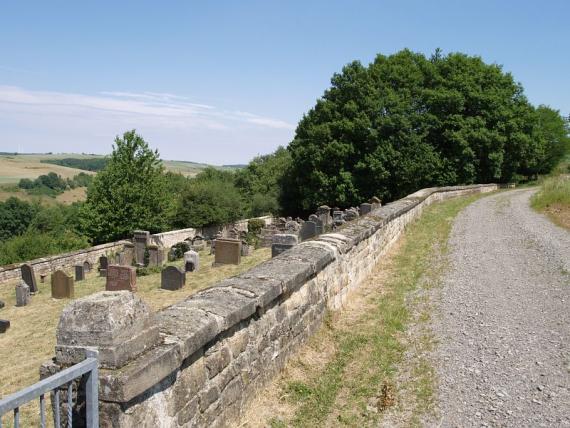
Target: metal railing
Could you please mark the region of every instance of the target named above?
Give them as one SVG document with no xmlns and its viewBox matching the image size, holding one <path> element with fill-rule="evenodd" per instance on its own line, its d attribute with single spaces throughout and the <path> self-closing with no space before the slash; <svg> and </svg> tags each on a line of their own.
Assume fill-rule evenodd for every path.
<svg viewBox="0 0 570 428">
<path fill-rule="evenodd" d="M 45 428 L 46 424 L 45 394 L 54 390 L 54 424 L 56 428 L 60 428 L 61 424 L 60 405 L 60 387 L 67 384 L 67 427 L 72 428 L 73 390 L 73 380 L 85 376 L 86 428 L 99 428 L 98 413 L 98 352 L 87 350 L 85 360 L 4 398 L 0 400 L 0 428 L 2 427 L 2 416 L 13 410 L 13 428 L 20 428 L 20 406 L 39 398 L 40 414 L 40 427 Z"/>
</svg>

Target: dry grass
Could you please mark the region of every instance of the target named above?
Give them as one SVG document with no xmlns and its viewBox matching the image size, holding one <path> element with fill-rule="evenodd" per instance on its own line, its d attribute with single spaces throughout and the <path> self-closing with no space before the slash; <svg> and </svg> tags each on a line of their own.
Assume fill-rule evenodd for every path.
<svg viewBox="0 0 570 428">
<path fill-rule="evenodd" d="M 45 278 L 47 283 L 39 284 L 39 293 L 33 297 L 30 305 L 23 307 L 15 307 L 14 282 L 0 287 L 0 298 L 6 305 L 0 312 L 0 318 L 11 320 L 11 326 L 5 334 L 0 334 L 0 398 L 39 381 L 39 366 L 54 355 L 55 333 L 61 311 L 69 303 L 69 299 L 59 300 L 51 298 L 49 279 Z M 137 294 L 155 311 L 170 305 L 188 296 L 225 278 L 239 274 L 270 258 L 270 249 L 256 249 L 251 256 L 242 258 L 241 265 L 230 265 L 212 268 L 213 257 L 204 252 L 200 254 L 200 271 L 187 274 L 187 284 L 183 289 L 175 291 L 160 290 L 160 273 L 137 278 Z M 84 281 L 75 283 L 75 299 L 103 290 L 105 286 L 105 279 L 98 276 L 97 272 L 91 272 Z M 35 404 L 22 409 L 23 426 L 38 425 L 36 420 L 38 409 Z M 182 266 L 182 260 L 171 264 Z"/>
<path fill-rule="evenodd" d="M 42 155 L 15 155 L 17 156 L 2 155 L 0 158 L 0 184 L 14 183 L 18 183 L 20 179 L 25 178 L 34 179 L 50 172 L 54 172 L 65 178 L 71 178 L 81 172 L 91 173 L 90 172 L 62 166 L 40 162 L 42 159 L 59 158 L 66 156 Z M 73 155 L 76 158 L 81 156 Z"/>
</svg>

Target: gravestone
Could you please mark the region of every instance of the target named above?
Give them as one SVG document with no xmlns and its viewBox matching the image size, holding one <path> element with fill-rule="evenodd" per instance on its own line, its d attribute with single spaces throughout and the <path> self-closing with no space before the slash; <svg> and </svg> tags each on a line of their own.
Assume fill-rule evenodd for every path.
<svg viewBox="0 0 570 428">
<path fill-rule="evenodd" d="M 84 261 L 83 266 L 85 274 L 86 273 L 90 272 L 92 268 L 92 266 L 90 262 L 88 261 Z"/>
<path fill-rule="evenodd" d="M 335 226 L 339 226 L 345 223 L 344 217 L 344 213 L 343 212 L 339 210 L 335 210 L 334 212 L 333 210 L 333 222 Z"/>
<path fill-rule="evenodd" d="M 223 235 L 221 231 L 219 231 L 211 242 L 210 250 L 210 254 L 215 254 L 215 252 L 216 240 L 223 239 Z"/>
<path fill-rule="evenodd" d="M 51 275 L 51 290 L 52 298 L 58 299 L 69 298 L 74 298 L 74 281 L 73 277 L 69 276 L 61 270 L 57 270 L 56 272 Z"/>
<path fill-rule="evenodd" d="M 150 245 L 146 248 L 148 249 L 149 258 L 148 265 L 150 267 L 161 266 L 165 263 L 164 251 L 163 249 L 155 245 Z"/>
<path fill-rule="evenodd" d="M 325 230 L 324 224 L 321 218 L 320 218 L 315 214 L 311 214 L 308 220 L 314 222 L 316 225 L 316 234 L 319 235 L 325 232 L 324 228 Z"/>
<path fill-rule="evenodd" d="M 28 264 L 23 264 L 21 267 L 21 274 L 22 278 L 24 281 L 29 287 L 29 289 L 30 293 L 36 293 L 38 290 L 35 277 L 34 270 L 32 266 Z"/>
<path fill-rule="evenodd" d="M 85 273 L 84 266 L 83 264 L 79 264 L 74 266 L 75 272 L 75 281 L 81 281 L 85 279 Z"/>
<path fill-rule="evenodd" d="M 302 241 L 315 237 L 317 234 L 317 227 L 315 222 L 311 221 L 306 221 L 303 225 L 301 230 L 300 233 L 300 240 Z"/>
<path fill-rule="evenodd" d="M 173 291 L 177 290 L 181 288 L 185 285 L 186 275 L 185 271 L 174 266 L 169 266 L 162 270 L 161 275 L 161 289 Z"/>
<path fill-rule="evenodd" d="M 128 242 L 124 244 L 123 251 L 122 251 L 124 255 L 124 265 L 126 265 L 130 266 L 133 264 L 135 253 L 135 247 L 133 243 Z"/>
<path fill-rule="evenodd" d="M 291 220 L 285 224 L 285 229 L 286 233 L 290 234 L 294 234 L 298 233 L 301 228 L 301 225 L 295 221 Z"/>
<path fill-rule="evenodd" d="M 136 291 L 136 269 L 131 266 L 109 265 L 107 269 L 106 291 L 116 291 L 125 290 L 133 292 Z"/>
<path fill-rule="evenodd" d="M 199 255 L 196 251 L 192 250 L 191 250 L 184 253 L 184 261 L 185 271 L 187 272 L 191 272 L 199 270 Z"/>
<path fill-rule="evenodd" d="M 0 309 L 1 309 L 5 306 L 5 302 L 1 300 L 0 301 Z"/>
<path fill-rule="evenodd" d="M 359 216 L 355 209 L 346 209 L 344 213 L 344 219 L 347 221 L 351 221 L 355 220 Z"/>
<path fill-rule="evenodd" d="M 242 257 L 251 255 L 251 247 L 247 242 L 247 241 L 242 240 L 241 253 L 241 255 Z"/>
<path fill-rule="evenodd" d="M 202 236 L 201 235 L 197 235 L 193 238 L 192 243 L 192 249 L 195 251 L 201 251 L 205 250 L 206 246 L 206 242 Z"/>
<path fill-rule="evenodd" d="M 360 215 L 364 215 L 368 214 L 372 211 L 373 207 L 374 206 L 370 203 L 362 203 L 360 206 Z"/>
<path fill-rule="evenodd" d="M 242 245 L 240 240 L 226 239 L 215 239 L 215 257 L 214 266 L 222 264 L 241 264 L 241 245 Z"/>
<path fill-rule="evenodd" d="M 369 203 L 372 204 L 372 210 L 374 210 L 382 206 L 381 201 L 378 197 L 374 196 L 371 199 L 370 197 Z"/>
<path fill-rule="evenodd" d="M 108 259 L 106 256 L 103 256 L 99 257 L 99 269 L 102 269 L 106 270 L 108 266 Z"/>
<path fill-rule="evenodd" d="M 291 234 L 274 234 L 273 237 L 273 241 L 271 246 L 272 254 L 272 258 L 291 248 L 298 244 L 298 239 L 297 235 Z"/>
<path fill-rule="evenodd" d="M 137 265 L 143 266 L 144 264 L 145 249 L 149 244 L 150 237 L 150 233 L 147 231 L 136 230 L 138 231 L 134 231 L 133 241 L 134 245 L 134 258 Z"/>
<path fill-rule="evenodd" d="M 330 213 L 331 209 L 328 205 L 323 205 L 318 207 L 316 212 L 317 216 L 321 219 L 324 228 L 332 224 L 332 219 Z"/>
<path fill-rule="evenodd" d="M 20 307 L 22 306 L 26 306 L 30 301 L 30 288 L 28 284 L 27 284 L 23 281 L 22 281 L 15 287 L 16 297 L 16 306 Z"/>
<path fill-rule="evenodd" d="M 6 320 L 0 319 L 0 334 L 3 333 L 5 333 L 10 326 L 10 321 Z"/>
</svg>

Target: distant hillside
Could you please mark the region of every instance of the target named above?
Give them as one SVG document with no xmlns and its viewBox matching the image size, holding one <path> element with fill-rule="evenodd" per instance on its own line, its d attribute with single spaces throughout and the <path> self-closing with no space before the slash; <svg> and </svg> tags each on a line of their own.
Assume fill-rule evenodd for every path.
<svg viewBox="0 0 570 428">
<path fill-rule="evenodd" d="M 95 157 L 93 158 L 74 158 L 52 159 L 44 159 L 40 161 L 43 163 L 47 163 L 85 170 L 88 171 L 93 171 L 95 172 L 104 169 L 107 163 L 107 158 L 103 157 Z"/>
</svg>

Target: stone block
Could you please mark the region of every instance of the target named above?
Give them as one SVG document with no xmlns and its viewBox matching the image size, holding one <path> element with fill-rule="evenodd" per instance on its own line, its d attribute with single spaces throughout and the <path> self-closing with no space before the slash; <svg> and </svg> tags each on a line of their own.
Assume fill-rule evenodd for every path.
<svg viewBox="0 0 570 428">
<path fill-rule="evenodd" d="M 74 298 L 74 278 L 68 275 L 61 270 L 58 270 L 51 275 L 51 297 L 57 299 L 70 298 Z"/>
<path fill-rule="evenodd" d="M 215 239 L 215 258 L 214 265 L 227 264 L 241 264 L 241 246 L 242 244 L 240 240 L 226 239 Z"/>
<path fill-rule="evenodd" d="M 59 322 L 56 334 L 56 357 L 58 362 L 66 364 L 74 364 L 84 359 L 85 349 L 97 349 L 99 353 L 99 360 L 102 368 L 119 368 L 159 343 L 159 330 L 154 317 L 149 307 L 138 297 L 132 293 L 126 291 L 110 292 L 101 292 L 76 300 L 63 309 Z"/>
<path fill-rule="evenodd" d="M 162 270 L 161 275 L 161 289 L 173 291 L 177 290 L 181 288 L 185 285 L 186 277 L 186 272 L 174 266 L 169 266 Z"/>
<path fill-rule="evenodd" d="M 368 214 L 372 211 L 373 207 L 374 206 L 370 203 L 362 203 L 359 208 L 360 208 L 360 215 L 364 215 Z"/>
<path fill-rule="evenodd" d="M 30 295 L 30 289 L 28 285 L 23 281 L 22 281 L 15 287 L 16 299 L 16 306 L 21 307 L 21 306 L 25 306 L 29 304 L 31 298 Z"/>
<path fill-rule="evenodd" d="M 75 276 L 75 281 L 81 281 L 85 279 L 85 273 L 84 266 L 83 264 L 79 264 L 74 266 Z"/>
<path fill-rule="evenodd" d="M 313 237 L 317 236 L 317 225 L 315 222 L 311 221 L 308 221 L 304 222 L 300 231 L 300 237 L 301 241 L 302 241 L 313 238 Z"/>
<path fill-rule="evenodd" d="M 292 248 L 298 244 L 298 239 L 297 235 L 291 234 L 274 234 L 272 240 L 272 257 L 274 257 L 291 248 Z"/>
<path fill-rule="evenodd" d="M 136 268 L 128 266 L 109 265 L 106 274 L 106 291 L 114 291 L 127 290 L 132 292 L 136 290 Z"/>
<path fill-rule="evenodd" d="M 161 266 L 165 263 L 166 259 L 165 254 L 165 250 L 155 245 L 149 245 L 147 248 L 149 256 L 148 266 L 152 267 Z"/>
</svg>

